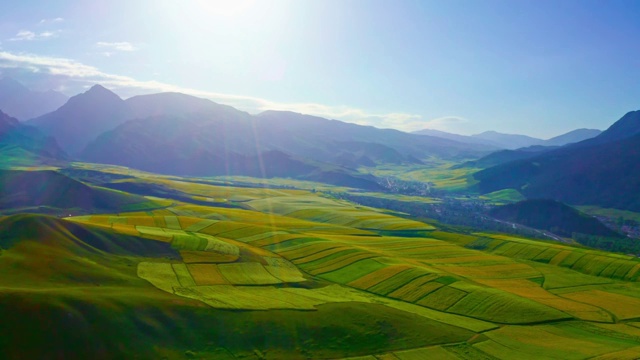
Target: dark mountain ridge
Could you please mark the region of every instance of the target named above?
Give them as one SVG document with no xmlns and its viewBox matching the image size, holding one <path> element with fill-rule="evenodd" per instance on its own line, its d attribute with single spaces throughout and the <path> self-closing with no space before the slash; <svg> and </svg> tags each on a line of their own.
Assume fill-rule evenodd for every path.
<svg viewBox="0 0 640 360">
<path fill-rule="evenodd" d="M 610 229 L 595 218 L 579 211 L 567 205 L 557 201 L 544 199 L 531 199 L 512 204 L 505 205 L 494 208 L 490 212 L 491 216 L 502 220 L 519 224 L 538 229 L 545 230 L 564 237 L 571 237 L 575 233 L 609 237 L 621 237 L 623 236 Z"/>
<path fill-rule="evenodd" d="M 517 189 L 528 198 L 550 198 L 576 205 L 595 205 L 635 211 L 640 211 L 640 173 L 640 169 L 637 165 L 640 161 L 640 112 L 636 111 L 627 114 L 597 137 L 540 154 L 529 159 L 513 161 L 483 170 L 473 175 L 479 182 L 476 187 L 483 193 L 509 188 Z"/>
<path fill-rule="evenodd" d="M 570 145 L 571 147 L 576 148 L 588 147 L 593 146 L 610 143 L 629 138 L 634 136 L 640 133 L 640 110 L 628 112 L 617 121 L 613 123 L 610 127 L 595 137 Z"/>
<path fill-rule="evenodd" d="M 483 157 L 479 159 L 466 162 L 457 166 L 457 168 L 468 167 L 487 168 L 514 161 L 528 159 L 539 155 L 540 154 L 559 148 L 558 146 L 547 146 L 535 145 L 527 147 L 513 150 L 500 150 Z"/>
<path fill-rule="evenodd" d="M 220 119 L 207 119 L 203 117 L 185 116 L 162 116 L 130 121 L 109 132 L 103 134 L 86 148 L 82 155 L 83 159 L 94 162 L 122 165 L 148 171 L 167 174 L 198 176 L 231 175 L 240 175 L 260 177 L 293 177 L 303 179 L 326 170 L 345 176 L 350 179 L 349 183 L 358 184 L 357 188 L 380 189 L 379 185 L 372 179 L 339 166 L 293 156 L 278 150 L 260 147 L 257 139 L 251 136 L 251 122 Z M 336 185 L 345 185 L 345 179 L 334 175 Z M 238 136 L 248 135 L 243 138 Z"/>
</svg>

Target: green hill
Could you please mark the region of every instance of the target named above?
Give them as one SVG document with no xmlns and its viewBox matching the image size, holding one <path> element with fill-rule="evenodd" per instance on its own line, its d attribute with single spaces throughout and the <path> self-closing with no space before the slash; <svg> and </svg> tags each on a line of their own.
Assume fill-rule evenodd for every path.
<svg viewBox="0 0 640 360">
<path fill-rule="evenodd" d="M 158 206 L 143 197 L 98 187 L 90 186 L 52 170 L 34 171 L 0 170 L 0 212 L 9 213 L 26 210 L 38 212 L 44 211 L 56 213 L 60 210 L 67 210 L 73 212 L 84 212 L 130 210 L 140 208 L 154 208 Z"/>
</svg>

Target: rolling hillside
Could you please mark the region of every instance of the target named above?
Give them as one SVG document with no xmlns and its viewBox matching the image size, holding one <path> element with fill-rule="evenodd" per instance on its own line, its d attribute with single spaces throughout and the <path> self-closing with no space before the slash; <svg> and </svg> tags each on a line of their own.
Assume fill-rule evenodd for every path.
<svg viewBox="0 0 640 360">
<path fill-rule="evenodd" d="M 302 190 L 221 186 L 131 173 L 128 178 L 113 178 L 114 183 L 156 184 L 183 193 L 182 200 L 162 209 L 99 214 L 61 219 L 39 215 L 14 215 L 0 219 L 0 272 L 12 274 L 0 278 L 0 341 L 6 358 L 86 357 L 105 358 L 189 358 L 226 359 L 373 358 L 416 359 L 436 357 L 455 359 L 498 359 L 555 357 L 583 359 L 599 356 L 624 358 L 640 349 L 634 320 L 640 317 L 638 291 L 640 262 L 634 257 L 496 234 L 446 232 L 424 223 Z M 190 204 L 188 196 L 242 202 L 244 209 Z M 116 168 L 108 168 L 109 174 L 117 174 Z"/>
<path fill-rule="evenodd" d="M 154 208 L 159 207 L 143 197 L 122 193 L 107 189 L 90 186 L 52 170 L 34 171 L 0 170 L 0 213 L 25 211 L 30 212 L 42 212 L 59 214 L 78 213 L 87 213 L 99 211 L 113 211 L 142 208 Z"/>
</svg>

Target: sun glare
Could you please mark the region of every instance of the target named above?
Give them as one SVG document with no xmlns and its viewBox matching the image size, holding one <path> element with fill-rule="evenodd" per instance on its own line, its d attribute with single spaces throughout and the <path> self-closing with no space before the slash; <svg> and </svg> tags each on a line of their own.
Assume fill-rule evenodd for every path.
<svg viewBox="0 0 640 360">
<path fill-rule="evenodd" d="M 257 2 L 254 0 L 215 0 L 213 1 L 201 0 L 196 2 L 198 8 L 205 12 L 213 15 L 232 16 L 243 13 L 248 9 L 253 6 Z"/>
</svg>

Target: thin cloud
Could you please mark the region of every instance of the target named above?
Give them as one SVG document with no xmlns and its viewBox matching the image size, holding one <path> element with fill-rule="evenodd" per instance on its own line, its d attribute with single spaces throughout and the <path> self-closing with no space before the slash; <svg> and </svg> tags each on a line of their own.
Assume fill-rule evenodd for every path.
<svg viewBox="0 0 640 360">
<path fill-rule="evenodd" d="M 128 42 L 97 42 L 96 45 L 97 47 L 111 50 L 115 51 L 130 52 L 137 50 L 135 46 Z"/>
<path fill-rule="evenodd" d="M 157 92 L 179 92 L 209 99 L 221 103 L 226 104 L 251 113 L 255 113 L 270 110 L 279 110 L 296 112 L 381 128 L 392 128 L 405 131 L 419 130 L 425 127 L 425 123 L 420 115 L 403 113 L 388 113 L 376 114 L 361 109 L 345 106 L 335 106 L 313 103 L 280 103 L 257 97 L 211 92 L 181 87 L 156 81 L 142 81 L 126 76 L 105 73 L 95 67 L 81 63 L 71 59 L 41 56 L 28 54 L 16 54 L 5 51 L 0 51 L 0 68 L 17 68 L 28 69 L 32 72 L 53 76 L 61 80 L 75 83 L 78 87 L 87 86 L 99 83 L 120 93 L 132 95 Z"/>
<path fill-rule="evenodd" d="M 23 41 L 23 40 L 27 41 L 34 40 L 36 36 L 35 32 L 24 30 L 20 30 L 15 36 L 15 37 L 9 39 L 9 41 Z"/>
<path fill-rule="evenodd" d="M 9 39 L 9 41 L 26 41 L 41 40 L 45 40 L 57 37 L 60 32 L 59 30 L 53 31 L 45 31 L 37 33 L 32 31 L 26 30 L 20 30 L 14 37 Z"/>
<path fill-rule="evenodd" d="M 469 123 L 469 120 L 465 118 L 457 116 L 446 116 L 428 120 L 430 121 L 422 122 L 420 123 L 421 127 L 420 129 L 430 129 L 444 131 L 454 131 L 459 132 L 459 128 Z"/>
<path fill-rule="evenodd" d="M 56 37 L 59 32 L 60 31 L 44 31 L 46 32 L 42 32 L 38 35 L 40 39 L 41 38 L 45 39 L 47 38 Z"/>
<path fill-rule="evenodd" d="M 64 21 L 65 20 L 61 17 L 57 17 L 55 18 L 51 18 L 41 19 L 39 23 L 41 25 L 53 23 L 60 23 Z"/>
<path fill-rule="evenodd" d="M 429 126 L 438 126 L 454 124 L 465 123 L 469 121 L 465 118 L 457 116 L 444 116 L 446 117 L 441 117 L 433 119 L 430 120 L 422 124 Z"/>
</svg>

